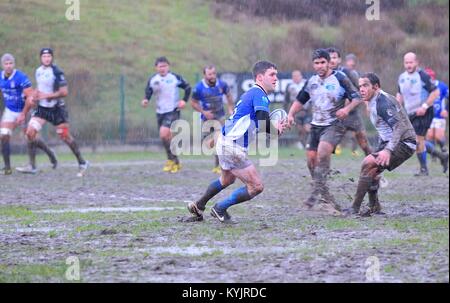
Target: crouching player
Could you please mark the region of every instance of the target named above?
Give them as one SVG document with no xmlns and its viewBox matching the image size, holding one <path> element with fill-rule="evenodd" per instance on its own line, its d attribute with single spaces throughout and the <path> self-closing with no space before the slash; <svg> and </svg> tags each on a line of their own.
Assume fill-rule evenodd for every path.
<svg viewBox="0 0 450 303">
<path fill-rule="evenodd" d="M 369 195 L 369 213 L 365 214 L 374 214 L 381 213 L 381 206 L 378 199 L 378 194 L 380 175 L 385 169 L 392 171 L 406 161 L 415 153 L 416 147 L 415 132 L 406 112 L 396 99 L 382 90 L 380 85 L 380 81 L 377 75 L 373 73 L 368 73 L 359 78 L 359 88 L 362 99 L 367 102 L 370 113 L 370 119 L 379 134 L 380 140 L 380 144 L 376 152 L 369 155 L 363 161 L 357 189 L 354 199 L 352 207 L 346 210 L 346 214 L 356 214 L 360 212 L 360 207 L 367 192 Z"/>
<path fill-rule="evenodd" d="M 229 207 L 252 199 L 263 191 L 263 184 L 260 176 L 255 167 L 248 158 L 248 147 L 250 142 L 256 138 L 256 131 L 262 131 L 267 133 L 276 132 L 277 130 L 272 129 L 269 114 L 269 99 L 268 94 L 274 91 L 277 83 L 277 67 L 272 63 L 265 61 L 255 63 L 253 70 L 253 75 L 256 83 L 252 88 L 242 95 L 236 105 L 234 113 L 226 122 L 218 139 L 216 148 L 221 169 L 221 177 L 210 184 L 205 193 L 200 199 L 188 205 L 188 211 L 194 215 L 193 221 L 199 221 L 203 219 L 203 212 L 208 201 L 224 189 L 234 183 L 237 177 L 246 185 L 234 191 L 229 197 L 213 206 L 210 214 L 222 223 L 231 223 L 231 217 L 227 211 Z M 282 120 L 276 126 L 280 135 L 288 126 L 287 120 Z M 265 123 L 265 129 L 258 122 Z"/>
</svg>

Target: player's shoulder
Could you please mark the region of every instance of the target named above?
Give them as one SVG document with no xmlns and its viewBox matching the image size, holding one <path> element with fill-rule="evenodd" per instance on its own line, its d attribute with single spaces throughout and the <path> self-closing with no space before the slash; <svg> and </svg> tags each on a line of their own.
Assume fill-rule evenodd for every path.
<svg viewBox="0 0 450 303">
<path fill-rule="evenodd" d="M 398 78 L 399 78 L 399 81 L 403 79 L 408 75 L 407 71 L 405 71 L 401 73 Z"/>
<path fill-rule="evenodd" d="M 348 78 L 347 74 L 343 71 L 343 69 L 339 70 L 337 70 L 333 71 L 333 74 L 335 78 L 339 81 L 344 81 L 342 80 L 348 79 Z"/>
<path fill-rule="evenodd" d="M 397 101 L 396 101 L 395 97 L 384 91 L 381 91 L 377 99 L 377 107 L 382 109 L 386 109 L 392 107 L 396 107 L 396 105 Z"/>
<path fill-rule="evenodd" d="M 20 78 L 28 78 L 27 74 L 24 72 L 20 70 L 16 69 L 15 72 L 15 77 Z"/>
<path fill-rule="evenodd" d="M 64 74 L 64 71 L 57 65 L 56 64 L 52 64 L 51 67 L 53 71 L 53 72 L 55 75 L 60 74 Z"/>
<path fill-rule="evenodd" d="M 170 75 L 178 80 L 184 80 L 184 79 L 180 74 L 172 72 L 169 72 L 168 76 L 169 75 Z"/>
</svg>

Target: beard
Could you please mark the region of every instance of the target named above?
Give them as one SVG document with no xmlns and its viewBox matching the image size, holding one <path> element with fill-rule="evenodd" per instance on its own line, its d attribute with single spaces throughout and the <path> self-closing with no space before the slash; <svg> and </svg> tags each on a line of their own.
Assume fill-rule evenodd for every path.
<svg viewBox="0 0 450 303">
<path fill-rule="evenodd" d="M 211 87 L 216 85 L 217 81 L 217 79 L 210 79 L 212 80 L 207 80 L 208 85 L 211 86 Z"/>
</svg>

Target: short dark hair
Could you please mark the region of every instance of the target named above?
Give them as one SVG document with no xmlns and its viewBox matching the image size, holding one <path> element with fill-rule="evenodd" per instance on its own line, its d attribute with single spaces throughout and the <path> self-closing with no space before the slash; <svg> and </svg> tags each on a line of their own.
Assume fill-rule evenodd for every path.
<svg viewBox="0 0 450 303">
<path fill-rule="evenodd" d="M 268 69 L 272 68 L 277 69 L 277 67 L 274 63 L 267 61 L 260 61 L 256 63 L 255 64 L 253 68 L 253 76 L 255 80 L 258 74 L 264 74 Z"/>
<path fill-rule="evenodd" d="M 164 56 L 162 56 L 157 58 L 156 58 L 155 62 L 155 66 L 156 66 L 160 63 L 166 63 L 170 65 L 170 63 L 168 59 Z"/>
<path fill-rule="evenodd" d="M 341 58 L 341 54 L 340 50 L 334 47 L 329 47 L 327 50 L 329 54 L 334 53 L 336 53 L 337 54 L 339 58 Z"/>
<path fill-rule="evenodd" d="M 215 69 L 215 66 L 211 64 L 204 66 L 203 70 L 203 74 L 205 74 L 207 69 Z"/>
<path fill-rule="evenodd" d="M 367 73 L 363 74 L 360 78 L 367 78 L 373 86 L 377 84 L 380 88 L 381 87 L 380 80 L 378 76 L 374 73 L 372 72 Z"/>
<path fill-rule="evenodd" d="M 325 49 L 321 48 L 322 49 L 318 49 L 314 50 L 313 54 L 312 55 L 312 61 L 313 61 L 320 58 L 324 58 L 328 61 L 330 61 L 330 56 L 329 52 Z"/>
</svg>

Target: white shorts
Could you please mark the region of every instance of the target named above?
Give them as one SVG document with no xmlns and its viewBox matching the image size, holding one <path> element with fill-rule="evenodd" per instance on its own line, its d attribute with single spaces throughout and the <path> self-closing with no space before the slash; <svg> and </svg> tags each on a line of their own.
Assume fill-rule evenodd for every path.
<svg viewBox="0 0 450 303">
<path fill-rule="evenodd" d="M 11 109 L 6 108 L 5 109 L 2 116 L 1 121 L 3 123 L 14 123 L 17 119 L 21 112 L 16 112 L 9 110 Z"/>
<path fill-rule="evenodd" d="M 434 118 L 432 121 L 430 128 L 431 129 L 446 129 L 446 119 L 440 118 Z"/>
<path fill-rule="evenodd" d="M 253 164 L 251 162 L 248 158 L 248 150 L 229 139 L 227 139 L 221 134 L 218 139 L 216 145 L 216 150 L 219 161 L 220 167 L 224 170 L 243 169 Z"/>
</svg>

